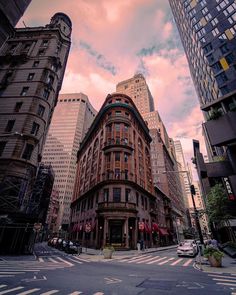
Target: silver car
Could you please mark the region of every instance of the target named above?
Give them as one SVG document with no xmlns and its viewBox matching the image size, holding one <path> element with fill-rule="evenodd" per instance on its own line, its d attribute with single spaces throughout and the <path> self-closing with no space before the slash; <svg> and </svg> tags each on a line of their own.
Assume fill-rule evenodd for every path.
<svg viewBox="0 0 236 295">
<path fill-rule="evenodd" d="M 192 241 L 187 241 L 180 243 L 177 249 L 177 255 L 180 256 L 189 256 L 194 257 L 197 253 L 197 248 L 196 243 L 195 243 Z"/>
</svg>

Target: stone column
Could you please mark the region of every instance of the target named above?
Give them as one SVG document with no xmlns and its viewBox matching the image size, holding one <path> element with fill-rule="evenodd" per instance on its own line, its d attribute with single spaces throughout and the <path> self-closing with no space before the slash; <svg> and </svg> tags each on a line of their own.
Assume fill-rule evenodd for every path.
<svg viewBox="0 0 236 295">
<path fill-rule="evenodd" d="M 129 241 L 128 237 L 129 233 L 128 222 L 128 217 L 126 217 L 125 220 L 124 225 L 124 229 L 125 243 L 125 247 L 128 248 L 129 246 Z"/>
<path fill-rule="evenodd" d="M 106 217 L 104 219 L 104 225 L 103 240 L 103 248 L 106 244 L 106 239 L 108 235 L 108 221 Z"/>
</svg>

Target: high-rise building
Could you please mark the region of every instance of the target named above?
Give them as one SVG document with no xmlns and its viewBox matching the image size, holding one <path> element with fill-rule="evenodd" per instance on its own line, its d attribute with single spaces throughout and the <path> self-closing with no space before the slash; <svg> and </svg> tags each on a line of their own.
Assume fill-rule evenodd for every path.
<svg viewBox="0 0 236 295">
<path fill-rule="evenodd" d="M 15 35 L 7 40 L 0 50 L 0 205 L 0 213 L 7 214 L 14 219 L 18 212 L 27 213 L 29 202 L 41 157 L 44 143 L 54 109 L 57 103 L 58 94 L 61 88 L 70 47 L 72 26 L 71 22 L 68 16 L 62 13 L 56 13 L 52 18 L 50 23 L 44 27 L 35 27 L 19 28 L 15 30 Z"/>
<path fill-rule="evenodd" d="M 236 53 L 236 4 L 234 0 L 218 0 L 214 1 L 198 0 L 187 1 L 169 0 L 186 54 L 188 61 L 192 77 L 198 96 L 200 102 L 200 106 L 206 121 L 203 125 L 203 129 L 208 153 L 209 163 L 205 163 L 199 149 L 199 142 L 194 141 L 194 149 L 195 161 L 205 198 L 210 189 L 215 183 L 220 182 L 224 185 L 231 201 L 236 199 L 236 114 L 236 76 L 235 71 Z M 231 194 L 226 188 L 230 187 Z M 226 187 L 225 180 L 228 182 Z"/>
<path fill-rule="evenodd" d="M 175 154 L 173 140 L 169 137 L 163 122 L 158 111 L 154 111 L 154 103 L 153 98 L 145 79 L 141 73 L 131 78 L 117 84 L 116 91 L 123 93 L 130 96 L 141 114 L 149 129 L 152 140 L 151 145 L 152 171 L 154 184 L 168 195 L 173 203 L 173 208 L 176 208 L 176 213 L 178 218 L 185 214 L 184 211 L 182 191 L 179 176 L 178 174 L 170 173 L 168 175 L 162 173 L 165 172 L 177 170 L 177 163 L 175 158 Z"/>
<path fill-rule="evenodd" d="M 13 36 L 15 32 L 14 28 L 18 21 L 25 11 L 29 4 L 30 4 L 31 0 L 10 0 L 6 1 L 4 0 L 0 0 L 0 48 L 8 38 Z"/>
<path fill-rule="evenodd" d="M 92 106 L 87 96 L 82 93 L 74 93 L 70 94 L 59 94 L 58 102 L 53 115 L 46 141 L 42 161 L 46 164 L 51 164 L 54 170 L 55 175 L 54 186 L 54 190 L 59 191 L 59 211 L 57 217 L 57 227 L 54 227 L 54 230 L 62 226 L 62 229 L 66 229 L 69 223 L 70 212 L 70 208 L 75 180 L 76 168 L 77 152 L 79 149 L 80 143 L 92 123 L 97 112 Z"/>
<path fill-rule="evenodd" d="M 137 74 L 132 78 L 128 79 L 118 83 L 116 87 L 116 91 L 120 93 L 123 93 L 131 97 L 139 111 L 142 114 L 154 111 L 154 101 L 151 93 L 144 77 L 142 74 Z"/>
<path fill-rule="evenodd" d="M 150 144 L 151 139 L 148 128 L 130 97 L 123 94 L 115 93 L 108 96 L 81 144 L 78 154 L 76 183 L 73 195 L 71 225 L 73 239 L 79 239 L 84 245 L 87 240 L 87 245 L 100 248 L 107 244 L 113 244 L 118 248 L 135 249 L 138 240 L 144 240 L 148 247 L 152 245 L 152 224 L 157 222 L 157 207 L 151 171 Z"/>
</svg>

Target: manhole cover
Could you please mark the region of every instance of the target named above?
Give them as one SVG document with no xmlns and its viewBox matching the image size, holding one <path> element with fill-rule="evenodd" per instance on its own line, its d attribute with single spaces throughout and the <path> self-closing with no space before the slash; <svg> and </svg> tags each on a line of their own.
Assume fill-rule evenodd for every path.
<svg viewBox="0 0 236 295">
<path fill-rule="evenodd" d="M 147 289 L 153 289 L 166 290 L 170 290 L 177 285 L 176 284 L 177 281 L 163 280 L 158 280 L 148 279 L 144 281 L 140 284 L 136 286 L 139 287 Z"/>
</svg>

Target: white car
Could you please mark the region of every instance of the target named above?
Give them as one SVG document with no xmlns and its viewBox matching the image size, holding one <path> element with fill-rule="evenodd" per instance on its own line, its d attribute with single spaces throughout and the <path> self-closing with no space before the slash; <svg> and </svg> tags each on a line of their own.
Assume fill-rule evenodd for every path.
<svg viewBox="0 0 236 295">
<path fill-rule="evenodd" d="M 197 253 L 197 247 L 195 242 L 193 241 L 186 241 L 181 243 L 180 243 L 177 249 L 177 255 L 180 256 L 189 256 L 194 257 Z"/>
</svg>

